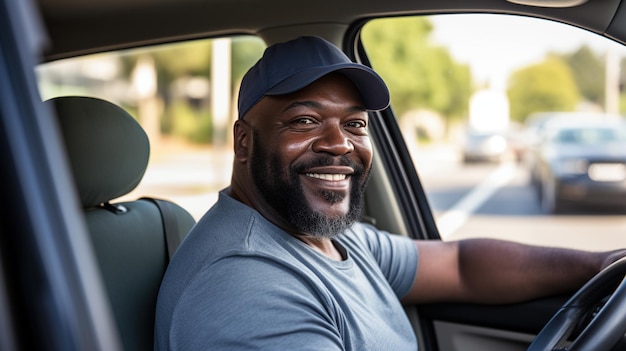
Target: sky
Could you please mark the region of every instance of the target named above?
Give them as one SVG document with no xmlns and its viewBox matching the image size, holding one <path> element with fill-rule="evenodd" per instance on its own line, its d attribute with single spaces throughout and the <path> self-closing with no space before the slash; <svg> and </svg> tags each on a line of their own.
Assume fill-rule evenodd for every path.
<svg viewBox="0 0 626 351">
<path fill-rule="evenodd" d="M 548 51 L 566 53 L 573 52 L 583 44 L 587 44 L 599 53 L 606 53 L 610 47 L 621 57 L 626 57 L 626 49 L 619 45 L 588 31 L 568 25 L 551 21 L 515 16 L 472 14 L 474 15 L 440 15 L 431 17 L 435 27 L 432 37 L 433 42 L 448 47 L 453 57 L 459 62 L 469 64 L 477 81 L 482 82 L 490 82 L 492 89 L 504 90 L 510 72 L 526 65 L 541 61 Z"/>
</svg>

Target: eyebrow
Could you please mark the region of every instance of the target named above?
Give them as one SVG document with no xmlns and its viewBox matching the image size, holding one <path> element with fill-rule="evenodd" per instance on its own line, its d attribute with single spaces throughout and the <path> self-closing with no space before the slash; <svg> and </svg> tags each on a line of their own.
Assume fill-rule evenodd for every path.
<svg viewBox="0 0 626 351">
<path fill-rule="evenodd" d="M 296 101 L 290 104 L 283 109 L 283 112 L 287 111 L 293 108 L 301 107 L 302 106 L 316 109 L 320 109 L 324 107 L 320 103 L 313 101 L 305 100 L 303 101 Z M 367 111 L 365 107 L 360 105 L 356 105 L 348 108 L 347 111 L 356 112 L 365 112 Z"/>
</svg>

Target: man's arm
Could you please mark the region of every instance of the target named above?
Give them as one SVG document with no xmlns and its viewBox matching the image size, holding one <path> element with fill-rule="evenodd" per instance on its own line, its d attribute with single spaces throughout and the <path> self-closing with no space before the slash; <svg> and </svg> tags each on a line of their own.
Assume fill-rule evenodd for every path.
<svg viewBox="0 0 626 351">
<path fill-rule="evenodd" d="M 415 241 L 419 254 L 418 268 L 413 286 L 403 302 L 412 303 L 450 301 L 485 303 L 512 303 L 576 290 L 597 273 L 614 261 L 626 255 L 626 251 L 622 250 L 607 252 L 591 252 L 559 248 L 531 246 L 507 241 L 487 239 L 468 239 L 454 242 L 428 241 Z"/>
</svg>

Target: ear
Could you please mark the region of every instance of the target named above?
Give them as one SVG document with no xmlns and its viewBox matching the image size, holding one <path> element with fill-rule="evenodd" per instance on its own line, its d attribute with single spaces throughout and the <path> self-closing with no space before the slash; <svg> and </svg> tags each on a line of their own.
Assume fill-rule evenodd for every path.
<svg viewBox="0 0 626 351">
<path fill-rule="evenodd" d="M 234 144 L 234 150 L 235 162 L 246 163 L 249 155 L 249 145 L 251 142 L 250 137 L 251 139 L 252 134 L 250 129 L 251 127 L 246 121 L 242 120 L 237 120 L 233 126 Z"/>
</svg>

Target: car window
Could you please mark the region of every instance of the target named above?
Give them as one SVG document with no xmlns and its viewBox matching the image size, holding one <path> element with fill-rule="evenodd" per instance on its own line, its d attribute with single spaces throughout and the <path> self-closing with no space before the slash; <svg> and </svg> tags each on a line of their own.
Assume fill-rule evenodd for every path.
<svg viewBox="0 0 626 351">
<path fill-rule="evenodd" d="M 121 201 L 147 196 L 162 198 L 174 201 L 189 211 L 197 221 L 216 200 L 218 192 L 229 184 L 232 159 L 232 143 L 230 129 L 238 111 L 231 101 L 236 101 L 237 88 L 244 74 L 262 55 L 265 45 L 260 38 L 251 35 L 169 44 L 140 49 L 104 53 L 51 62 L 40 65 L 37 69 L 40 92 L 43 99 L 69 95 L 93 96 L 113 102 L 124 108 L 139 121 L 150 138 L 151 154 L 148 168 L 141 182 L 134 191 L 116 200 Z"/>
<path fill-rule="evenodd" d="M 612 129 L 604 127 L 605 128 L 593 128 L 575 129 L 577 128 L 559 130 L 554 140 L 560 143 L 587 144 L 591 145 L 594 144 L 604 144 L 624 140 L 624 132 L 617 129 Z"/>
<path fill-rule="evenodd" d="M 541 131 L 552 114 L 579 111 L 607 112 L 621 117 L 626 109 L 626 96 L 620 89 L 624 82 L 624 47 L 581 29 L 550 21 L 516 16 L 471 14 L 401 17 L 371 21 L 363 27 L 362 39 L 368 58 L 390 87 L 393 109 L 416 167 L 443 241 L 471 237 L 493 237 L 531 243 L 590 249 L 604 249 L 626 246 L 624 206 L 610 206 L 574 207 L 558 212 L 547 196 L 549 187 L 533 175 Z M 198 220 L 217 199 L 217 192 L 230 184 L 232 150 L 229 129 L 235 116 L 237 87 L 243 74 L 262 54 L 265 44 L 255 36 L 232 37 L 155 46 L 138 50 L 116 51 L 41 64 L 37 71 L 41 95 L 44 99 L 65 95 L 83 95 L 100 97 L 122 106 L 140 121 L 151 141 L 151 155 L 148 169 L 139 187 L 117 201 L 147 196 L 165 198 L 180 203 Z M 622 162 L 614 158 L 599 166 L 588 167 L 595 178 L 612 180 L 601 184 L 620 183 L 622 169 L 611 164 Z M 583 164 L 575 160 L 558 163 L 562 165 Z"/>
<path fill-rule="evenodd" d="M 434 214 L 440 236 L 444 240 L 478 237 L 492 237 L 534 244 L 598 250 L 622 247 L 626 244 L 626 146 L 606 142 L 604 147 L 553 148 L 549 150 L 541 144 L 544 123 L 553 116 L 592 112 L 602 119 L 622 120 L 626 107 L 626 93 L 622 88 L 626 79 L 626 49 L 619 44 L 582 29 L 541 19 L 491 14 L 465 14 L 404 17 L 374 20 L 364 25 L 361 32 L 361 40 L 370 63 L 389 85 L 392 107 Z M 623 132 L 613 127 L 609 130 L 590 126 L 572 136 L 587 143 L 619 139 Z"/>
</svg>

